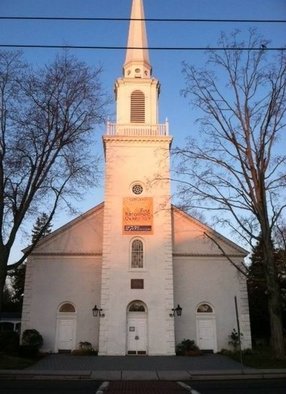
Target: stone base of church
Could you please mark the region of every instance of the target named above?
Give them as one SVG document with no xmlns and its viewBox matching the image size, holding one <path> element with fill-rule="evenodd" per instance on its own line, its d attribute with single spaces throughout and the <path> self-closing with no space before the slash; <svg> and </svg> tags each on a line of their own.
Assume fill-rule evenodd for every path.
<svg viewBox="0 0 286 394">
<path fill-rule="evenodd" d="M 134 356 L 142 357 L 147 356 L 153 357 L 164 356 L 175 356 L 176 354 L 175 352 L 169 353 L 170 352 L 162 353 L 157 353 L 147 352 L 144 354 L 135 354 L 117 353 L 108 353 L 100 352 L 99 351 L 98 356 L 127 356 L 125 357 Z"/>
</svg>

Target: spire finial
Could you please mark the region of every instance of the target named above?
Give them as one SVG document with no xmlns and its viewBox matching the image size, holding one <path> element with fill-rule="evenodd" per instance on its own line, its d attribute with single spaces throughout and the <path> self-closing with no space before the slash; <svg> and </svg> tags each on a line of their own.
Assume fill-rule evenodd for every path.
<svg viewBox="0 0 286 394">
<path fill-rule="evenodd" d="M 149 59 L 149 55 L 147 38 L 145 22 L 145 17 L 143 4 L 143 0 L 133 0 L 132 5 L 131 15 L 131 19 L 129 27 L 129 31 L 127 49 L 125 62 L 124 67 L 125 77 L 150 77 L 151 67 Z"/>
</svg>

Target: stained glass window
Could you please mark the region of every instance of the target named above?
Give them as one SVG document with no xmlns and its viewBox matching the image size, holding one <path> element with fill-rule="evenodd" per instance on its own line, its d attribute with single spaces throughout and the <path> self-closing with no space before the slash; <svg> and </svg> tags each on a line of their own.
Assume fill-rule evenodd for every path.
<svg viewBox="0 0 286 394">
<path fill-rule="evenodd" d="M 131 268 L 143 268 L 143 242 L 140 240 L 137 239 L 132 242 L 131 251 Z"/>
</svg>

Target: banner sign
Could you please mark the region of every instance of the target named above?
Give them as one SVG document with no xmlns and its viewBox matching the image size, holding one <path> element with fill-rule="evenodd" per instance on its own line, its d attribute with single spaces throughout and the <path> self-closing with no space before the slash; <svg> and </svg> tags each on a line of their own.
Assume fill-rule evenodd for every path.
<svg viewBox="0 0 286 394">
<path fill-rule="evenodd" d="M 129 197 L 123 199 L 123 234 L 153 234 L 153 197 Z"/>
</svg>

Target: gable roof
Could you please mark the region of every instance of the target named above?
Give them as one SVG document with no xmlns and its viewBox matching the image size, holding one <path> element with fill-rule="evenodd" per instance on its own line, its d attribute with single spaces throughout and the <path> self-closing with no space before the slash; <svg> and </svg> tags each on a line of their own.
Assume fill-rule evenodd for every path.
<svg viewBox="0 0 286 394">
<path fill-rule="evenodd" d="M 235 257 L 244 257 L 250 253 L 249 252 L 227 238 L 180 209 L 173 205 L 172 206 L 173 234 L 173 254 L 178 255 L 214 256 L 220 256 L 225 255 Z"/>
<path fill-rule="evenodd" d="M 103 231 L 103 225 L 104 203 L 101 203 L 88 211 L 67 223 L 40 240 L 31 255 L 102 255 Z M 249 252 L 238 245 L 172 204 L 172 216 L 173 256 L 219 256 L 226 255 L 230 257 L 239 257 L 244 258 Z"/>
<path fill-rule="evenodd" d="M 40 240 L 35 248 L 30 255 L 45 254 L 52 255 L 75 254 L 96 255 L 102 253 L 103 223 L 104 202 L 87 211 L 46 236 Z"/>
</svg>

